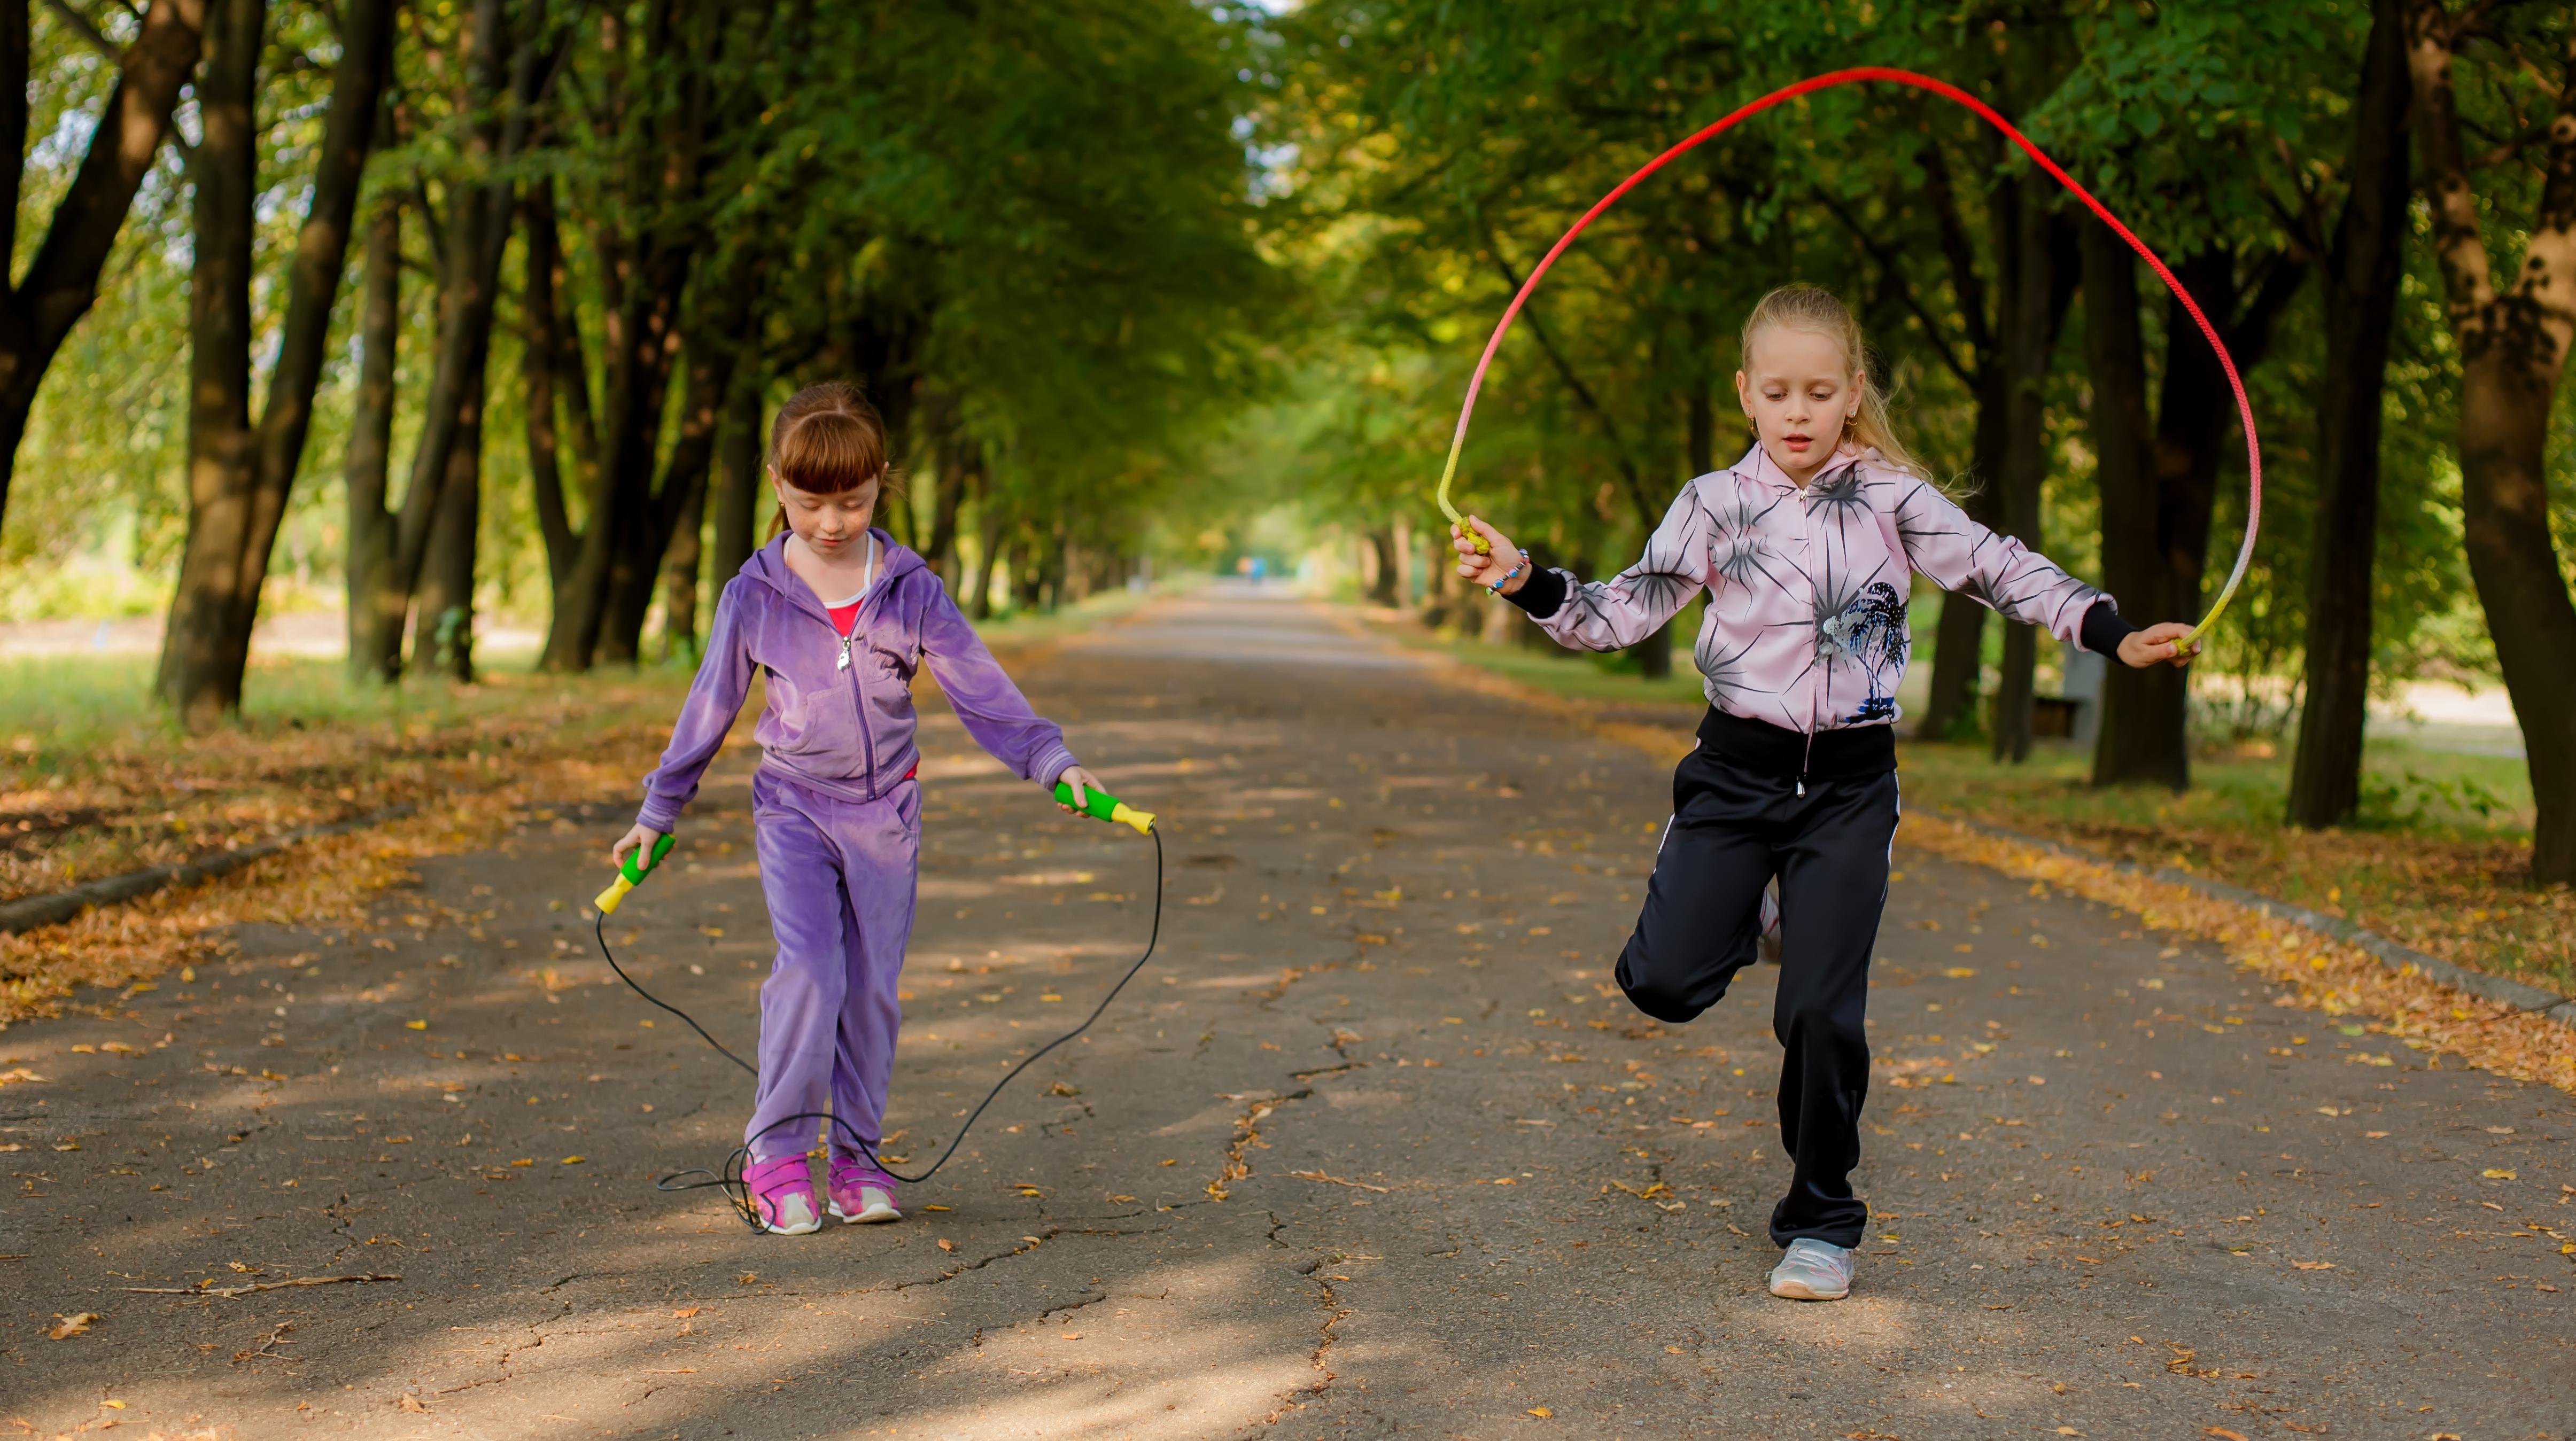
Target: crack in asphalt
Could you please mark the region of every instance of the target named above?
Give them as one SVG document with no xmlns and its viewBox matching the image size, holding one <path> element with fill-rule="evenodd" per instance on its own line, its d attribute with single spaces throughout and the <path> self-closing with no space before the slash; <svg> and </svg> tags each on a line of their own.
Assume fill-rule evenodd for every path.
<svg viewBox="0 0 2576 1441">
<path fill-rule="evenodd" d="M 1310 1086 L 1282 1095 L 1259 1093 L 1245 1097 L 1250 1103 L 1244 1115 L 1237 1123 L 1237 1134 L 1227 1150 L 1225 1164 L 1218 1179 L 1208 1184 L 1207 1191 L 1212 1200 L 1223 1201 L 1230 1193 L 1225 1183 L 1249 1179 L 1252 1174 L 1251 1164 L 1244 1154 L 1247 1148 L 1269 1149 L 1268 1143 L 1260 1139 L 1259 1124 L 1281 1106 L 1290 1102 L 1311 1098 L 1313 1091 Z"/>
<path fill-rule="evenodd" d="M 1000 1261 L 1036 1251 L 1043 1243 L 1065 1236 L 1101 1236 L 1114 1237 L 1152 1234 L 1169 1228 L 1153 1227 L 1134 1230 L 1064 1227 L 1050 1227 L 1039 1233 L 1034 1240 L 1026 1240 L 1010 1249 L 975 1260 L 931 1279 L 895 1282 L 891 1286 L 861 1288 L 851 1294 L 860 1295 L 884 1292 L 896 1292 L 937 1286 Z"/>
</svg>

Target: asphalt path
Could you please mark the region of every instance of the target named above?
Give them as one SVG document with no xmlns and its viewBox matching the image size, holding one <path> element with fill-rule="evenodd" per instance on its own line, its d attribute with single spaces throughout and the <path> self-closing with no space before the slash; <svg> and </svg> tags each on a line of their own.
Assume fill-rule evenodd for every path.
<svg viewBox="0 0 2576 1441">
<path fill-rule="evenodd" d="M 2576 1431 L 2574 1104 L 2295 1008 L 2205 948 L 2173 946 L 2126 914 L 1900 848 L 1870 996 L 1874 1072 L 1860 1187 L 1875 1217 L 1849 1301 L 1800 1305 L 1767 1296 L 1765 1217 L 1788 1168 L 1777 1141 L 1768 969 L 1690 1026 L 1659 1026 L 1630 1009 L 1609 979 L 1668 804 L 1670 762 L 1476 693 L 1317 605 L 1227 586 L 1027 660 L 1021 679 L 1113 788 L 1166 818 L 1162 951 L 1092 1033 L 1033 1066 L 894 1225 L 756 1237 L 709 1191 L 657 1192 L 656 1176 L 723 1160 L 748 1108 L 744 1078 L 607 973 L 582 910 L 628 810 L 597 796 L 532 809 L 505 844 L 429 863 L 369 929 L 244 927 L 228 959 L 0 1039 L 0 1425 L 46 1435 L 123 1425 L 176 1436 L 1491 1437 L 2562 1437 Z M 917 1165 L 1012 1061 L 1078 1019 L 1144 941 L 1153 855 L 1135 834 L 1062 816 L 978 753 L 928 699 L 925 865 L 890 1128 Z M 631 968 L 748 1055 L 770 951 L 750 849 L 747 757 L 729 756 L 684 824 L 681 850 L 609 926 Z"/>
</svg>

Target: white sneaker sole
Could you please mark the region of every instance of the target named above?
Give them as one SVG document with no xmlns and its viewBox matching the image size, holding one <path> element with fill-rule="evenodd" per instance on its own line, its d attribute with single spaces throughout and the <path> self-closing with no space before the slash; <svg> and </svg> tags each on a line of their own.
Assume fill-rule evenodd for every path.
<svg viewBox="0 0 2576 1441">
<path fill-rule="evenodd" d="M 868 1224 L 898 1221 L 902 1218 L 901 1213 L 891 1205 L 882 1203 L 872 1204 L 856 1214 L 846 1213 L 836 1201 L 830 1204 L 830 1214 L 847 1224 Z"/>
<path fill-rule="evenodd" d="M 1848 1284 L 1840 1289 L 1829 1291 L 1819 1291 L 1803 1280 L 1797 1279 L 1773 1280 L 1769 1285 L 1770 1294 L 1780 1298 L 1804 1301 L 1831 1301 L 1843 1299 L 1848 1295 Z"/>
</svg>

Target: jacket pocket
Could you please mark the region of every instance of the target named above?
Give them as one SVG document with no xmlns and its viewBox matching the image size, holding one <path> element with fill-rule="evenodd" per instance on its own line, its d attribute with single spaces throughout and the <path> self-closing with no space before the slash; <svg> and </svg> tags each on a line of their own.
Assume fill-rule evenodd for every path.
<svg viewBox="0 0 2576 1441">
<path fill-rule="evenodd" d="M 791 768 L 819 778 L 858 778 L 866 770 L 866 752 L 852 688 L 845 683 L 829 683 L 804 692 L 792 714 L 783 710 L 779 717 L 779 735 L 766 745 L 769 752 L 791 763 Z"/>
</svg>

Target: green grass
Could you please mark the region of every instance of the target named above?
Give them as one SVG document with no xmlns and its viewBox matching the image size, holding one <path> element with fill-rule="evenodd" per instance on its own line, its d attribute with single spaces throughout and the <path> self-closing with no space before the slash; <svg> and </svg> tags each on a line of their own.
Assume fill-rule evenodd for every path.
<svg viewBox="0 0 2576 1441">
<path fill-rule="evenodd" d="M 2291 766 L 2286 755 L 2206 750 L 2193 761 L 2191 789 L 2178 795 L 2160 786 L 2095 787 L 2090 782 L 2090 758 L 2067 748 L 2045 747 L 2019 766 L 1993 760 L 1983 744 L 1906 741 L 1900 749 L 1908 797 L 2001 821 L 2004 815 L 2103 833 L 2181 827 L 2196 831 L 2260 831 L 2281 829 Z M 2516 759 L 2427 750 L 2398 741 L 2374 741 L 2366 747 L 2363 811 L 2353 830 L 2470 843 L 2528 839 L 2533 805 L 2527 769 Z"/>
</svg>

